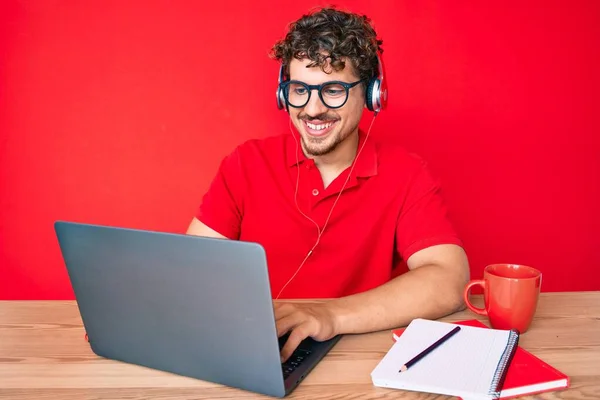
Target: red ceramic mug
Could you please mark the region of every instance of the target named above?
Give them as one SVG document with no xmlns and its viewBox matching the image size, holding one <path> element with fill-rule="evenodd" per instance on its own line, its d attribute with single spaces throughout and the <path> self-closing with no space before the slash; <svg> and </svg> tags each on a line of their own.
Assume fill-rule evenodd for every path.
<svg viewBox="0 0 600 400">
<path fill-rule="evenodd" d="M 541 271 L 528 266 L 512 264 L 493 264 L 485 267 L 483 276 L 483 280 L 471 280 L 464 289 L 463 297 L 468 308 L 474 312 L 488 317 L 492 328 L 499 329 L 516 329 L 521 333 L 526 332 L 532 322 L 537 306 L 541 284 Z M 469 299 L 470 288 L 478 284 L 483 288 L 485 309 L 473 306 Z"/>
</svg>

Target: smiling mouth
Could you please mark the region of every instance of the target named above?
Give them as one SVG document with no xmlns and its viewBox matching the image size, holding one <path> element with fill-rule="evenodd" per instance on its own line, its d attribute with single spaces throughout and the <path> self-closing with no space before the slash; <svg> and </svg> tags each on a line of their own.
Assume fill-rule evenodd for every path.
<svg viewBox="0 0 600 400">
<path fill-rule="evenodd" d="M 338 122 L 336 121 L 319 122 L 317 123 L 304 120 L 303 122 L 305 126 L 307 133 L 312 136 L 324 136 L 332 130 L 332 127 Z"/>
<path fill-rule="evenodd" d="M 333 122 L 331 122 L 323 124 L 313 124 L 309 122 L 306 122 L 306 125 L 310 128 L 314 130 L 321 130 L 329 128 L 332 124 L 333 126 Z"/>
</svg>

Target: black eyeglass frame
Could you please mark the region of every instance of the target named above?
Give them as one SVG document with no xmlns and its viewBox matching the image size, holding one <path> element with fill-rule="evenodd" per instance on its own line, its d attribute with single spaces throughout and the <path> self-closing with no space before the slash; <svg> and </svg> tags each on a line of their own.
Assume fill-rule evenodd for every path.
<svg viewBox="0 0 600 400">
<path fill-rule="evenodd" d="M 318 85 L 309 85 L 302 81 L 292 80 L 281 82 L 279 85 L 285 99 L 287 105 L 296 108 L 302 108 L 306 106 L 310 100 L 313 90 L 318 90 L 318 95 L 322 103 L 327 107 L 331 109 L 339 109 L 345 105 L 349 96 L 349 90 L 359 84 L 367 80 L 368 79 L 362 79 L 357 81 L 349 83 L 341 81 L 330 81 L 324 82 Z M 344 102 L 338 106 L 331 106 L 323 99 L 322 92 L 322 88 L 333 84 L 338 84 L 344 87 L 346 96 Z M 289 102 L 287 87 L 292 83 L 301 85 L 307 89 L 308 93 L 306 101 L 302 106 L 294 105 Z"/>
</svg>

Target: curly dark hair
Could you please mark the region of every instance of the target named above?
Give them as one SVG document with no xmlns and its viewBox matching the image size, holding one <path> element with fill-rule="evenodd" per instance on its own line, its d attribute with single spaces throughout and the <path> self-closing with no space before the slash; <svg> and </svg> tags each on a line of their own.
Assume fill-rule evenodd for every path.
<svg viewBox="0 0 600 400">
<path fill-rule="evenodd" d="M 377 54 L 383 52 L 381 46 L 383 41 L 379 40 L 369 18 L 365 15 L 360 15 L 339 10 L 333 7 L 327 7 L 314 10 L 289 25 L 288 32 L 284 39 L 278 41 L 271 50 L 271 57 L 281 62 L 285 69 L 285 73 L 289 75 L 289 65 L 292 59 L 311 59 L 310 67 L 318 66 L 326 73 L 332 73 L 327 67 L 327 61 L 333 70 L 338 71 L 345 69 L 345 59 L 350 60 L 352 66 L 361 79 L 368 80 L 378 75 Z"/>
</svg>

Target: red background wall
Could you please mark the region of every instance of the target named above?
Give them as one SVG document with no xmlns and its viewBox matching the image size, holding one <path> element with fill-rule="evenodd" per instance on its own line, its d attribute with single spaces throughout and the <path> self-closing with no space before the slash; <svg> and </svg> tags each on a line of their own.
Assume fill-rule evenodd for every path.
<svg viewBox="0 0 600 400">
<path fill-rule="evenodd" d="M 8 0 L 0 6 L 0 299 L 73 298 L 53 230 L 53 222 L 58 219 L 176 232 L 184 232 L 222 157 L 243 140 L 287 131 L 286 114 L 276 110 L 274 97 L 278 64 L 266 57 L 271 44 L 284 34 L 285 25 L 320 2 L 220 2 L 20 1 Z M 600 290 L 598 243 L 600 239 L 600 140 L 599 74 L 600 1 L 493 2 L 380 0 L 376 2 L 346 1 L 337 4 L 371 16 L 383 41 L 390 93 L 389 109 L 378 117 L 372 133 L 397 141 L 426 158 L 443 181 L 447 200 L 470 257 L 473 277 L 480 277 L 483 266 L 493 262 L 528 263 L 544 271 L 544 291 Z"/>
</svg>

